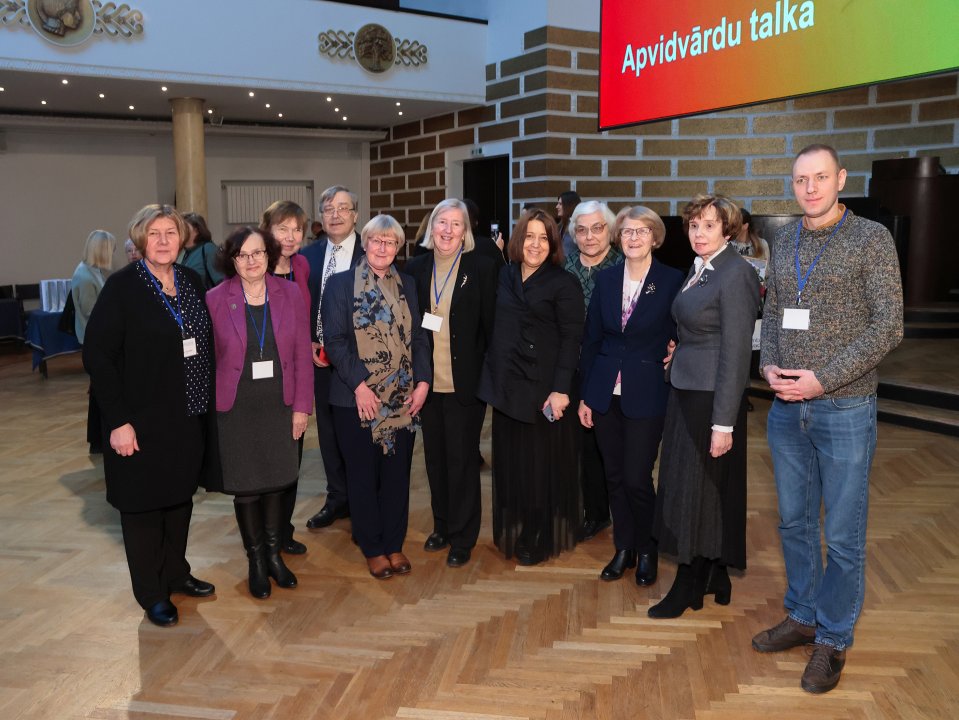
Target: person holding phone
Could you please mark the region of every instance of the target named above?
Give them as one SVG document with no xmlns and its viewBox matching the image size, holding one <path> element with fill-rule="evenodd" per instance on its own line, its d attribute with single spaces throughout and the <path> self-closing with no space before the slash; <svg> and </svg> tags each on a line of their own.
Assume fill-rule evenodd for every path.
<svg viewBox="0 0 959 720">
<path fill-rule="evenodd" d="M 507 246 L 511 263 L 500 271 L 493 334 L 481 375 L 478 397 L 493 406 L 493 536 L 495 544 L 508 558 L 515 557 L 521 565 L 534 565 L 575 545 L 581 521 L 580 495 L 578 481 L 579 426 L 572 398 L 585 312 L 582 289 L 575 278 L 563 270 L 563 251 L 556 223 L 544 211 L 535 209 L 521 216 Z"/>
</svg>

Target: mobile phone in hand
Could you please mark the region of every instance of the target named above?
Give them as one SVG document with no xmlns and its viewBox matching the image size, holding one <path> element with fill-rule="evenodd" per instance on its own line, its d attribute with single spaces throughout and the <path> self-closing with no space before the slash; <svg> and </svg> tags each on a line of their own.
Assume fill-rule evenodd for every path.
<svg viewBox="0 0 959 720">
<path fill-rule="evenodd" d="M 544 406 L 542 410 L 543 414 L 549 422 L 555 422 L 555 417 L 553 413 L 551 404 L 548 401 Z"/>
</svg>

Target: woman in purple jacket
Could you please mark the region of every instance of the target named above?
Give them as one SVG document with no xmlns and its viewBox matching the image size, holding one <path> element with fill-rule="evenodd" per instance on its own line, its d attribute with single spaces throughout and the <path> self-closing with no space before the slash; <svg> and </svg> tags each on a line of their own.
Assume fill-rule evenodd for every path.
<svg viewBox="0 0 959 720">
<path fill-rule="evenodd" d="M 224 491 L 233 495 L 237 521 L 249 561 L 249 590 L 254 597 L 267 598 L 271 593 L 270 576 L 280 587 L 295 588 L 298 581 L 280 557 L 285 525 L 283 494 L 298 477 L 297 442 L 304 432 L 313 403 L 313 375 L 307 311 L 302 295 L 295 284 L 270 275 L 280 254 L 279 246 L 269 233 L 245 227 L 234 232 L 224 243 L 222 257 L 227 280 L 206 294 L 206 301 L 213 323 L 216 364 L 216 408 Z"/>
</svg>

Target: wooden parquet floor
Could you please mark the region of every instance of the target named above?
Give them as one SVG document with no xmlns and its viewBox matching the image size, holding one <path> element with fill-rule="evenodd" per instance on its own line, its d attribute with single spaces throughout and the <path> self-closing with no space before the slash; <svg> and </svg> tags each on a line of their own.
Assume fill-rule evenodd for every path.
<svg viewBox="0 0 959 720">
<path fill-rule="evenodd" d="M 767 403 L 757 400 L 749 424 L 749 570 L 735 579 L 731 606 L 707 605 L 674 621 L 651 621 L 645 611 L 670 585 L 675 565 L 663 561 L 660 582 L 649 590 L 629 582 L 601 583 L 596 575 L 612 553 L 609 531 L 542 566 L 522 569 L 496 552 L 486 526 L 472 562 L 460 570 L 446 568 L 445 553 L 426 554 L 421 545 L 430 528 L 429 499 L 420 449 L 415 459 L 407 551 L 415 567 L 410 575 L 381 582 L 371 579 L 343 521 L 317 534 L 297 533 L 310 549 L 306 556 L 287 559 L 301 586 L 258 602 L 245 592 L 246 564 L 228 496 L 197 495 L 188 554 L 197 575 L 218 585 L 215 600 L 179 599 L 180 625 L 159 630 L 144 619 L 130 592 L 117 514 L 104 500 L 102 466 L 85 449 L 86 379 L 75 356 L 53 360 L 46 382 L 30 372 L 28 355 L 0 358 L 0 717 L 85 720 L 188 718 L 215 720 L 400 718 L 422 720 L 723 719 L 958 718 L 959 709 L 959 440 L 883 424 L 872 478 L 866 603 L 840 686 L 825 696 L 810 696 L 798 688 L 805 650 L 762 656 L 749 647 L 752 634 L 781 619 L 784 573 L 776 528 L 775 495 L 763 429 Z M 322 505 L 322 474 L 315 429 L 306 444 L 296 517 L 299 526 Z M 489 471 L 484 473 L 486 508 L 489 502 Z M 489 453 L 488 426 L 482 451 Z"/>
</svg>

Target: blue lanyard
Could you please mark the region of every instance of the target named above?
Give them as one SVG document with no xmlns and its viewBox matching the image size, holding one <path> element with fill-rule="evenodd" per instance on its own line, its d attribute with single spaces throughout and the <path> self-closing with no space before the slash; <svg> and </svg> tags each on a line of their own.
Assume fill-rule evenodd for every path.
<svg viewBox="0 0 959 720">
<path fill-rule="evenodd" d="M 259 343 L 259 356 L 262 361 L 266 332 L 266 326 L 269 319 L 269 302 L 268 289 L 265 289 L 264 313 L 262 330 L 258 328 L 249 303 L 248 303 L 245 291 L 243 292 L 244 296 L 244 301 L 249 314 L 250 320 Z"/>
<path fill-rule="evenodd" d="M 433 274 L 433 292 L 435 300 L 435 306 L 438 307 L 440 303 L 440 300 L 444 292 L 450 277 L 463 251 L 462 244 L 449 270 L 442 286 L 437 293 L 437 285 L 436 264 L 434 259 Z"/>
<path fill-rule="evenodd" d="M 165 293 L 162 292 L 162 288 L 142 258 L 139 262 L 146 272 L 156 290 L 166 306 L 168 310 L 175 320 L 180 328 L 182 337 L 186 337 L 184 330 L 184 323 L 180 300 L 180 295 L 178 283 L 178 278 L 175 267 L 173 268 L 174 276 L 174 284 L 177 291 L 176 297 L 178 309 L 174 310 Z"/>
<path fill-rule="evenodd" d="M 843 225 L 849 210 L 845 210 L 837 226 L 829 236 L 821 249 L 812 262 L 804 276 L 801 271 L 799 252 L 799 248 L 800 236 L 802 228 L 802 220 L 797 226 L 797 230 L 795 240 L 795 263 L 797 278 L 797 289 L 796 304 L 800 305 L 802 294 L 811 274 L 832 238 L 836 235 Z"/>
</svg>

